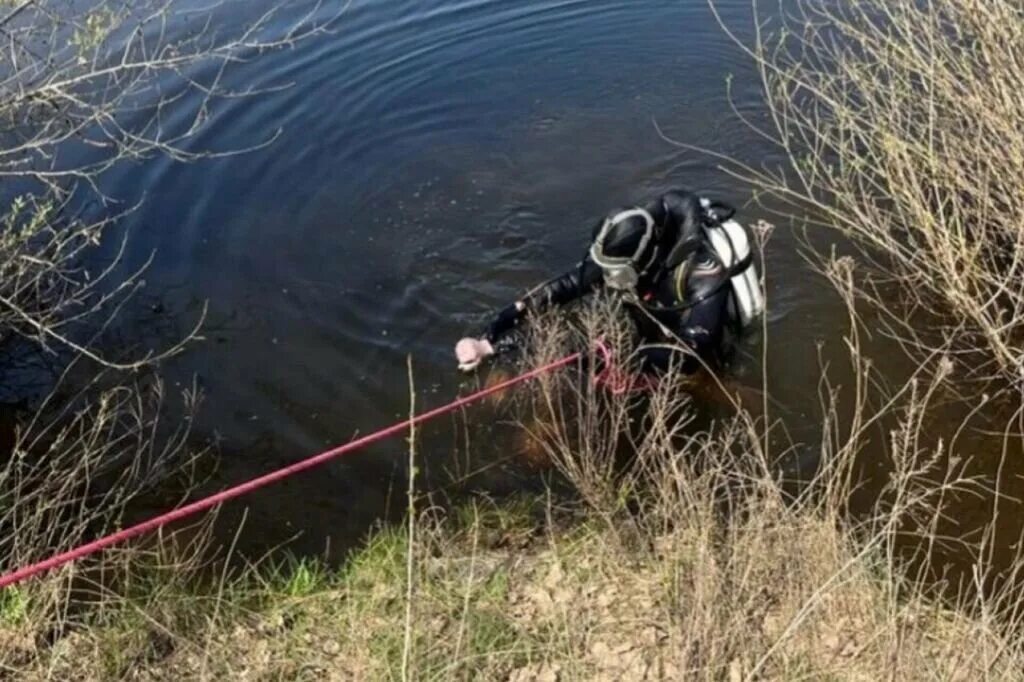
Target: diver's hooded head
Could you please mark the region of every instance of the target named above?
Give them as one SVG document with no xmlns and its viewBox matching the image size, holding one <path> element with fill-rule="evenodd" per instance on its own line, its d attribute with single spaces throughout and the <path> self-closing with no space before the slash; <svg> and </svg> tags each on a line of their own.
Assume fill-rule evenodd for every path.
<svg viewBox="0 0 1024 682">
<path fill-rule="evenodd" d="M 649 272 L 657 256 L 654 220 L 646 210 L 639 208 L 615 210 L 595 226 L 590 253 L 591 259 L 603 269 L 605 284 L 614 289 L 630 290 L 635 289 L 638 280 Z"/>
</svg>

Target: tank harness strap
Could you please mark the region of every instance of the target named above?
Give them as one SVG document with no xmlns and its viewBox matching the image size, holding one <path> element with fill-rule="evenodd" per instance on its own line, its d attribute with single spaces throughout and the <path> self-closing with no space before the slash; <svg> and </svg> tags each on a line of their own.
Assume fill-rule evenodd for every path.
<svg viewBox="0 0 1024 682">
<path fill-rule="evenodd" d="M 699 238 L 691 238 L 675 245 L 666 258 L 664 265 L 664 271 L 671 271 L 683 263 L 690 256 L 698 251 L 704 241 Z"/>
<path fill-rule="evenodd" d="M 682 312 L 690 309 L 719 294 L 725 287 L 730 285 L 732 278 L 746 270 L 752 263 L 752 254 L 748 254 L 746 257 L 730 266 L 726 266 L 720 281 L 709 291 L 688 301 L 672 306 L 652 306 L 637 299 L 638 304 L 653 312 Z M 718 258 L 717 254 L 713 255 Z"/>
</svg>

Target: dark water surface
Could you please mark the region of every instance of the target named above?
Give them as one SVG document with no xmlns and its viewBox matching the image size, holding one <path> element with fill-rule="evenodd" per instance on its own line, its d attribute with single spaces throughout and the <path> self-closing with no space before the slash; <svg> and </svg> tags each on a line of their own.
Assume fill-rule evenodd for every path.
<svg viewBox="0 0 1024 682">
<path fill-rule="evenodd" d="M 408 412 L 406 356 L 412 354 L 420 405 L 437 406 L 466 386 L 453 363 L 451 345 L 524 288 L 570 266 L 582 253 L 589 225 L 608 208 L 679 186 L 742 205 L 751 192 L 715 168 L 714 160 L 671 145 L 657 131 L 756 163 L 776 163 L 779 153 L 739 121 L 727 98 L 727 78 L 738 110 L 756 118 L 761 95 L 750 63 L 718 26 L 704 0 L 546 0 L 524 1 L 355 0 L 328 35 L 230 70 L 228 86 L 293 85 L 282 92 L 218 103 L 208 127 L 192 144 L 197 149 L 242 149 L 281 132 L 271 146 L 248 154 L 186 166 L 163 160 L 117 171 L 110 179 L 115 196 L 146 201 L 130 218 L 129 267 L 156 253 L 146 291 L 162 300 L 161 319 L 185 329 L 208 301 L 207 339 L 166 371 L 180 383 L 197 373 L 206 392 L 199 432 L 220 438 L 221 462 L 211 488 L 242 480 L 393 422 Z M 248 506 L 247 547 L 267 546 L 301 532 L 296 547 L 310 552 L 346 546 L 382 514 L 402 508 L 405 444 L 399 438 L 235 503 L 233 514 Z M 795 237 L 783 226 L 769 243 L 769 381 L 795 440 L 814 441 L 818 420 L 818 342 L 826 341 L 825 357 L 842 351 L 840 335 L 848 322 L 838 299 L 804 264 Z M 537 482 L 509 457 L 509 434 L 484 410 L 473 424 L 469 463 L 457 438 L 461 422 L 451 420 L 427 429 L 421 449 L 430 480 L 439 486 L 475 467 L 493 465 L 466 485 L 499 495 Z M 739 384 L 760 387 L 760 338 L 746 340 L 728 373 Z M 722 15 L 741 36 L 750 34 L 749 0 L 717 0 Z M 270 2 L 251 0 L 239 7 L 254 13 Z M 753 207 L 740 214 L 748 223 L 760 216 Z"/>
</svg>

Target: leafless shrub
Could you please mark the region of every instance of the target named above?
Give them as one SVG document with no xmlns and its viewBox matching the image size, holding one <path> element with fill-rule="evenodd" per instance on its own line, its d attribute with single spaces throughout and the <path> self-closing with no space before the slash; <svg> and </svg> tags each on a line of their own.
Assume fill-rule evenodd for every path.
<svg viewBox="0 0 1024 682">
<path fill-rule="evenodd" d="M 18 428 L 12 449 L 0 464 L 0 571 L 9 572 L 118 528 L 132 502 L 154 492 L 158 483 L 177 477 L 183 492 L 192 489 L 191 462 L 199 453 L 189 443 L 192 412 L 199 397 L 194 388 L 183 392 L 183 406 L 169 410 L 160 380 L 104 386 L 105 377 L 101 376 L 51 407 L 40 408 L 28 422 Z M 19 599 L 31 628 L 38 632 L 63 621 L 70 604 L 69 591 L 77 579 L 90 576 L 90 567 L 99 564 L 87 562 L 21 587 L 8 588 L 5 599 Z M 110 569 L 119 565 L 117 560 L 105 563 Z M 95 574 L 86 583 L 97 583 Z M 185 416 L 171 416 L 183 409 Z"/>
<path fill-rule="evenodd" d="M 241 23 L 229 11 L 252 11 L 246 3 L 220 3 L 201 8 L 172 0 L 69 2 L 62 0 L 16 0 L 0 3 L 0 176 L 24 189 L 0 218 L 0 369 L 8 378 L 19 358 L 30 357 L 20 369 L 34 380 L 21 390 L 5 380 L 5 400 L 18 402 L 17 417 L 0 424 L 0 570 L 9 571 L 118 527 L 133 502 L 173 474 L 182 477 L 182 490 L 190 489 L 191 418 L 199 397 L 194 387 L 182 391 L 181 406 L 168 407 L 165 388 L 154 372 L 159 362 L 177 353 L 195 339 L 199 326 L 162 348 L 112 349 L 103 341 L 127 303 L 143 283 L 140 271 L 121 273 L 123 242 L 96 259 L 95 247 L 108 238 L 119 214 L 88 221 L 69 210 L 78 189 L 98 193 L 97 179 L 115 164 L 161 155 L 184 162 L 243 150 L 192 149 L 189 142 L 209 118 L 215 100 L 256 95 L 257 90 L 231 91 L 223 83 L 230 66 L 321 33 L 344 8 L 344 3 L 276 3 Z M 0 619 L 13 619 L 20 632 L 40 634 L 64 621 L 76 586 L 105 587 L 98 565 L 126 580 L 146 553 L 134 548 L 95 564 L 86 563 L 0 595 Z M 177 558 L 194 565 L 198 544 Z M 24 654 L 23 646 L 3 650 L 3 656 Z M 156 562 L 168 559 L 158 548 Z"/>
<path fill-rule="evenodd" d="M 230 13 L 246 11 L 245 2 L 219 2 L 199 9 L 179 0 L 151 0 L 75 3 L 64 0 L 26 0 L 9 4 L 0 21 L 0 147 L 0 177 L 26 177 L 43 182 L 57 192 L 67 191 L 69 181 L 92 181 L 116 163 L 161 154 L 184 162 L 243 150 L 190 150 L 187 142 L 201 130 L 217 100 L 255 95 L 257 89 L 231 90 L 223 84 L 228 67 L 321 33 L 345 9 L 346 2 L 275 3 L 240 25 Z"/>
<path fill-rule="evenodd" d="M 66 351 L 118 369 L 136 369 L 179 352 L 196 331 L 168 347 L 127 359 L 108 357 L 90 344 L 141 284 L 141 269 L 111 281 L 120 264 L 121 249 L 93 272 L 84 267 L 85 258 L 120 216 L 112 214 L 91 222 L 70 214 L 67 202 L 81 183 L 98 193 L 97 179 L 115 164 L 161 155 L 185 162 L 241 150 L 191 149 L 189 142 L 208 119 L 216 100 L 257 95 L 257 90 L 233 91 L 223 85 L 228 67 L 322 33 L 346 5 L 320 2 L 272 4 L 243 23 L 229 13 L 246 9 L 241 2 L 214 3 L 201 11 L 175 0 L 109 1 L 79 4 L 62 0 L 27 0 L 0 5 L 0 174 L 0 178 L 31 180 L 26 193 L 14 198 L 0 225 L 0 344 L 13 337 L 31 340 L 46 352 Z"/>
<path fill-rule="evenodd" d="M 761 76 L 768 109 L 766 122 L 748 121 L 757 132 L 781 148 L 789 162 L 783 170 L 746 166 L 724 158 L 726 168 L 782 202 L 809 224 L 838 230 L 863 247 L 863 272 L 862 293 L 878 302 L 892 333 L 912 349 L 929 355 L 944 348 L 947 339 L 957 339 L 954 356 L 977 377 L 1003 376 L 1019 381 L 1024 374 L 1024 290 L 1022 237 L 1024 165 L 1020 131 L 1024 126 L 1024 107 L 1019 96 L 1024 86 L 1024 22 L 1018 2 L 966 0 L 871 0 L 853 3 L 801 0 L 766 20 L 754 2 L 755 36 L 750 46 L 736 39 L 755 61 Z"/>
<path fill-rule="evenodd" d="M 137 370 L 178 353 L 192 340 L 202 323 L 201 315 L 192 331 L 163 349 L 146 351 L 134 357 L 108 356 L 91 343 L 109 326 L 122 307 L 143 284 L 141 276 L 148 263 L 131 273 L 114 276 L 120 266 L 124 240 L 106 263 L 90 270 L 86 261 L 119 216 L 91 222 L 62 216 L 62 206 L 53 200 L 26 195 L 15 198 L 0 227 L 0 347 L 19 341 L 27 342 L 38 351 L 53 358 L 57 367 L 77 356 L 85 358 L 109 369 Z"/>
</svg>

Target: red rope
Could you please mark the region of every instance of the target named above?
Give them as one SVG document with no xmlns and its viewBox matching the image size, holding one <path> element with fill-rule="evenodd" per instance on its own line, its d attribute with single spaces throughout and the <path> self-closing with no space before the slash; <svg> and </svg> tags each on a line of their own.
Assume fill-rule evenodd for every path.
<svg viewBox="0 0 1024 682">
<path fill-rule="evenodd" d="M 220 504 L 289 477 L 366 446 L 398 434 L 414 426 L 459 409 L 494 394 L 570 364 L 581 358 L 582 353 L 575 353 L 560 360 L 548 364 L 456 400 L 340 446 L 188 504 L 49 558 L 0 576 L 1 589 L 100 551 L 111 546 L 214 507 Z"/>
</svg>

